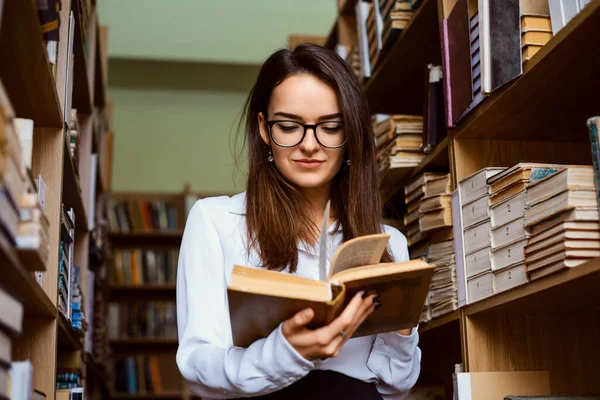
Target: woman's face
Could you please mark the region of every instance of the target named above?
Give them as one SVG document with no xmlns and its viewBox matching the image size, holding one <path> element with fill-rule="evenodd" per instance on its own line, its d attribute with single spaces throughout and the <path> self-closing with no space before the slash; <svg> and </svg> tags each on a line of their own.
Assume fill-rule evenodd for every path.
<svg viewBox="0 0 600 400">
<path fill-rule="evenodd" d="M 342 115 L 337 100 L 335 91 L 316 77 L 308 74 L 298 74 L 287 78 L 272 91 L 267 115 L 259 114 L 259 122 L 261 137 L 271 148 L 275 166 L 288 181 L 300 188 L 315 189 L 329 185 L 342 166 L 344 159 L 345 145 L 338 148 L 327 148 L 320 145 L 318 139 L 327 146 L 339 145 L 345 141 L 345 134 Z M 293 121 L 311 125 L 326 122 L 320 125 L 316 132 L 312 129 L 307 129 L 304 139 L 296 146 L 287 148 L 279 146 L 270 139 L 267 121 Z M 292 122 L 280 122 L 271 127 L 272 138 L 281 144 L 294 144 L 296 138 L 302 137 L 302 127 Z"/>
</svg>

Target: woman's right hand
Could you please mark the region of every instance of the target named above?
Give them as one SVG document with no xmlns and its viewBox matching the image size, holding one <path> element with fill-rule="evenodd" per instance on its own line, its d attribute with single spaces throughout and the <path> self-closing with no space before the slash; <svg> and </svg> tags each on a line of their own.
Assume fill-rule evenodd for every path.
<svg viewBox="0 0 600 400">
<path fill-rule="evenodd" d="M 374 300 L 378 295 L 372 294 L 363 299 L 363 292 L 358 292 L 342 313 L 328 325 L 313 331 L 305 326 L 314 318 L 314 311 L 309 308 L 303 310 L 284 322 L 282 328 L 283 335 L 299 354 L 308 360 L 322 359 L 337 356 L 344 343 L 351 338 L 355 331 L 374 310 L 377 305 Z"/>
</svg>

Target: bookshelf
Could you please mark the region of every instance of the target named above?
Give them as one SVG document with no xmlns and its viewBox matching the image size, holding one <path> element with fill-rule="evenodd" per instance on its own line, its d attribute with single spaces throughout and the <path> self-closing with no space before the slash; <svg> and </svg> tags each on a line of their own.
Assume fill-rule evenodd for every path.
<svg viewBox="0 0 600 400">
<path fill-rule="evenodd" d="M 73 321 L 66 318 L 59 310 L 59 243 L 64 232 L 61 216 L 63 203 L 66 210 L 73 209 L 76 218 L 73 234 L 74 241 L 72 261 L 79 269 L 79 283 L 87 323 L 90 330 L 94 319 L 99 318 L 96 328 L 102 330 L 101 314 L 86 308 L 89 298 L 94 299 L 87 286 L 94 287 L 101 298 L 105 258 L 92 263 L 89 258 L 92 235 L 102 236 L 102 228 L 106 223 L 105 200 L 110 188 L 110 178 L 103 177 L 102 184 L 92 184 L 93 170 L 111 171 L 107 163 L 112 162 L 112 142 L 105 137 L 111 135 L 112 123 L 105 110 L 110 106 L 106 103 L 107 45 L 106 28 L 99 29 L 95 9 L 96 3 L 88 0 L 61 0 L 56 61 L 53 71 L 41 28 L 36 1 L 3 1 L 0 34 L 0 80 L 16 118 L 33 119 L 33 134 L 31 176 L 36 180 L 40 175 L 45 185 L 45 207 L 43 211 L 49 222 L 47 242 L 49 257 L 44 261 L 32 251 L 22 255 L 4 229 L 0 229 L 0 263 L 3 269 L 0 284 L 24 305 L 23 333 L 13 339 L 12 360 L 17 361 L 29 360 L 33 368 L 33 389 L 41 391 L 49 399 L 55 397 L 57 371 L 63 369 L 78 369 L 88 399 L 104 399 L 108 393 L 104 377 L 106 352 L 98 342 L 91 350 L 84 334 L 73 328 Z M 78 110 L 78 164 L 71 157 L 65 120 L 69 106 Z M 89 32 L 84 36 L 76 28 L 76 36 L 69 38 L 69 16 L 73 11 L 77 28 L 86 22 Z M 72 71 L 69 66 L 69 40 L 74 43 Z M 79 13 L 80 6 L 90 10 L 85 22 Z M 77 94 L 87 90 L 87 101 L 82 102 Z M 84 57 L 83 45 L 89 49 L 88 56 Z M 90 279 L 93 271 L 96 275 L 95 283 Z M 88 215 L 92 216 L 92 223 L 88 227 Z M 102 36 L 95 33 L 101 30 L 106 33 Z M 72 79 L 72 91 L 69 81 L 69 75 Z"/>
<path fill-rule="evenodd" d="M 591 2 L 532 57 L 523 67 L 523 74 L 490 94 L 448 132 L 448 136 L 413 169 L 390 170 L 379 179 L 386 212 L 397 217 L 405 212 L 403 188 L 411 179 L 424 172 L 450 172 L 451 186 L 455 190 L 459 181 L 485 167 L 509 167 L 521 162 L 534 162 L 590 165 L 592 160 L 585 120 L 600 111 L 600 81 L 594 78 L 600 61 L 598 35 L 593 32 L 600 23 L 600 2 Z M 600 392 L 597 370 L 600 311 L 597 290 L 600 283 L 600 259 L 594 259 L 575 268 L 566 270 L 492 296 L 420 325 L 422 360 L 421 382 L 436 382 L 444 385 L 446 398 L 452 399 L 454 365 L 462 362 L 467 372 L 546 370 L 550 372 L 552 393 L 559 395 L 596 394 Z M 370 78 L 364 80 L 363 87 L 372 113 L 405 114 L 422 114 L 425 65 L 441 63 L 440 25 L 455 2 L 451 0 L 423 0 L 408 25 L 381 57 Z M 340 1 L 337 21 L 354 17 L 346 7 L 351 1 Z M 330 49 L 343 44 L 347 49 L 357 43 L 330 36 Z"/>
</svg>

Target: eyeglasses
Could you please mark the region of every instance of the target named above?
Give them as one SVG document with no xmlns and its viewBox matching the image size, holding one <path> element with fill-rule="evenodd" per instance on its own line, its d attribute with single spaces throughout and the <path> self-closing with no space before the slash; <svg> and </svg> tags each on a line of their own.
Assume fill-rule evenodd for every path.
<svg viewBox="0 0 600 400">
<path fill-rule="evenodd" d="M 289 120 L 275 120 L 271 121 L 267 120 L 271 140 L 278 146 L 288 148 L 298 146 L 304 139 L 308 129 L 312 129 L 315 135 L 317 142 L 323 147 L 332 149 L 341 147 L 346 144 L 346 136 L 343 121 L 326 121 L 311 125 Z"/>
</svg>

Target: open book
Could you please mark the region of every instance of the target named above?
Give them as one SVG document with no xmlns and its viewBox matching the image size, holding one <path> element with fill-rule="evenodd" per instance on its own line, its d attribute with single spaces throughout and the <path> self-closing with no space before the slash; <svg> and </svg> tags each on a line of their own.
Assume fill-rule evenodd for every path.
<svg viewBox="0 0 600 400">
<path fill-rule="evenodd" d="M 267 336 L 283 321 L 290 318 L 303 308 L 312 308 L 316 314 L 308 328 L 317 328 L 328 324 L 340 314 L 356 293 L 362 290 L 379 293 L 381 306 L 373 312 L 355 333 L 355 337 L 404 329 L 416 326 L 427 294 L 434 267 L 418 260 L 398 263 L 379 263 L 389 240 L 388 234 L 375 234 L 352 239 L 341 245 L 334 253 L 329 273 L 319 281 L 284 273 L 240 266 L 234 267 L 231 285 L 227 289 L 234 344 L 241 347 L 247 347 L 255 341 Z M 323 272 L 326 255 L 328 231 L 324 228 L 320 241 L 320 267 Z M 325 221 L 329 221 L 327 211 Z"/>
</svg>

